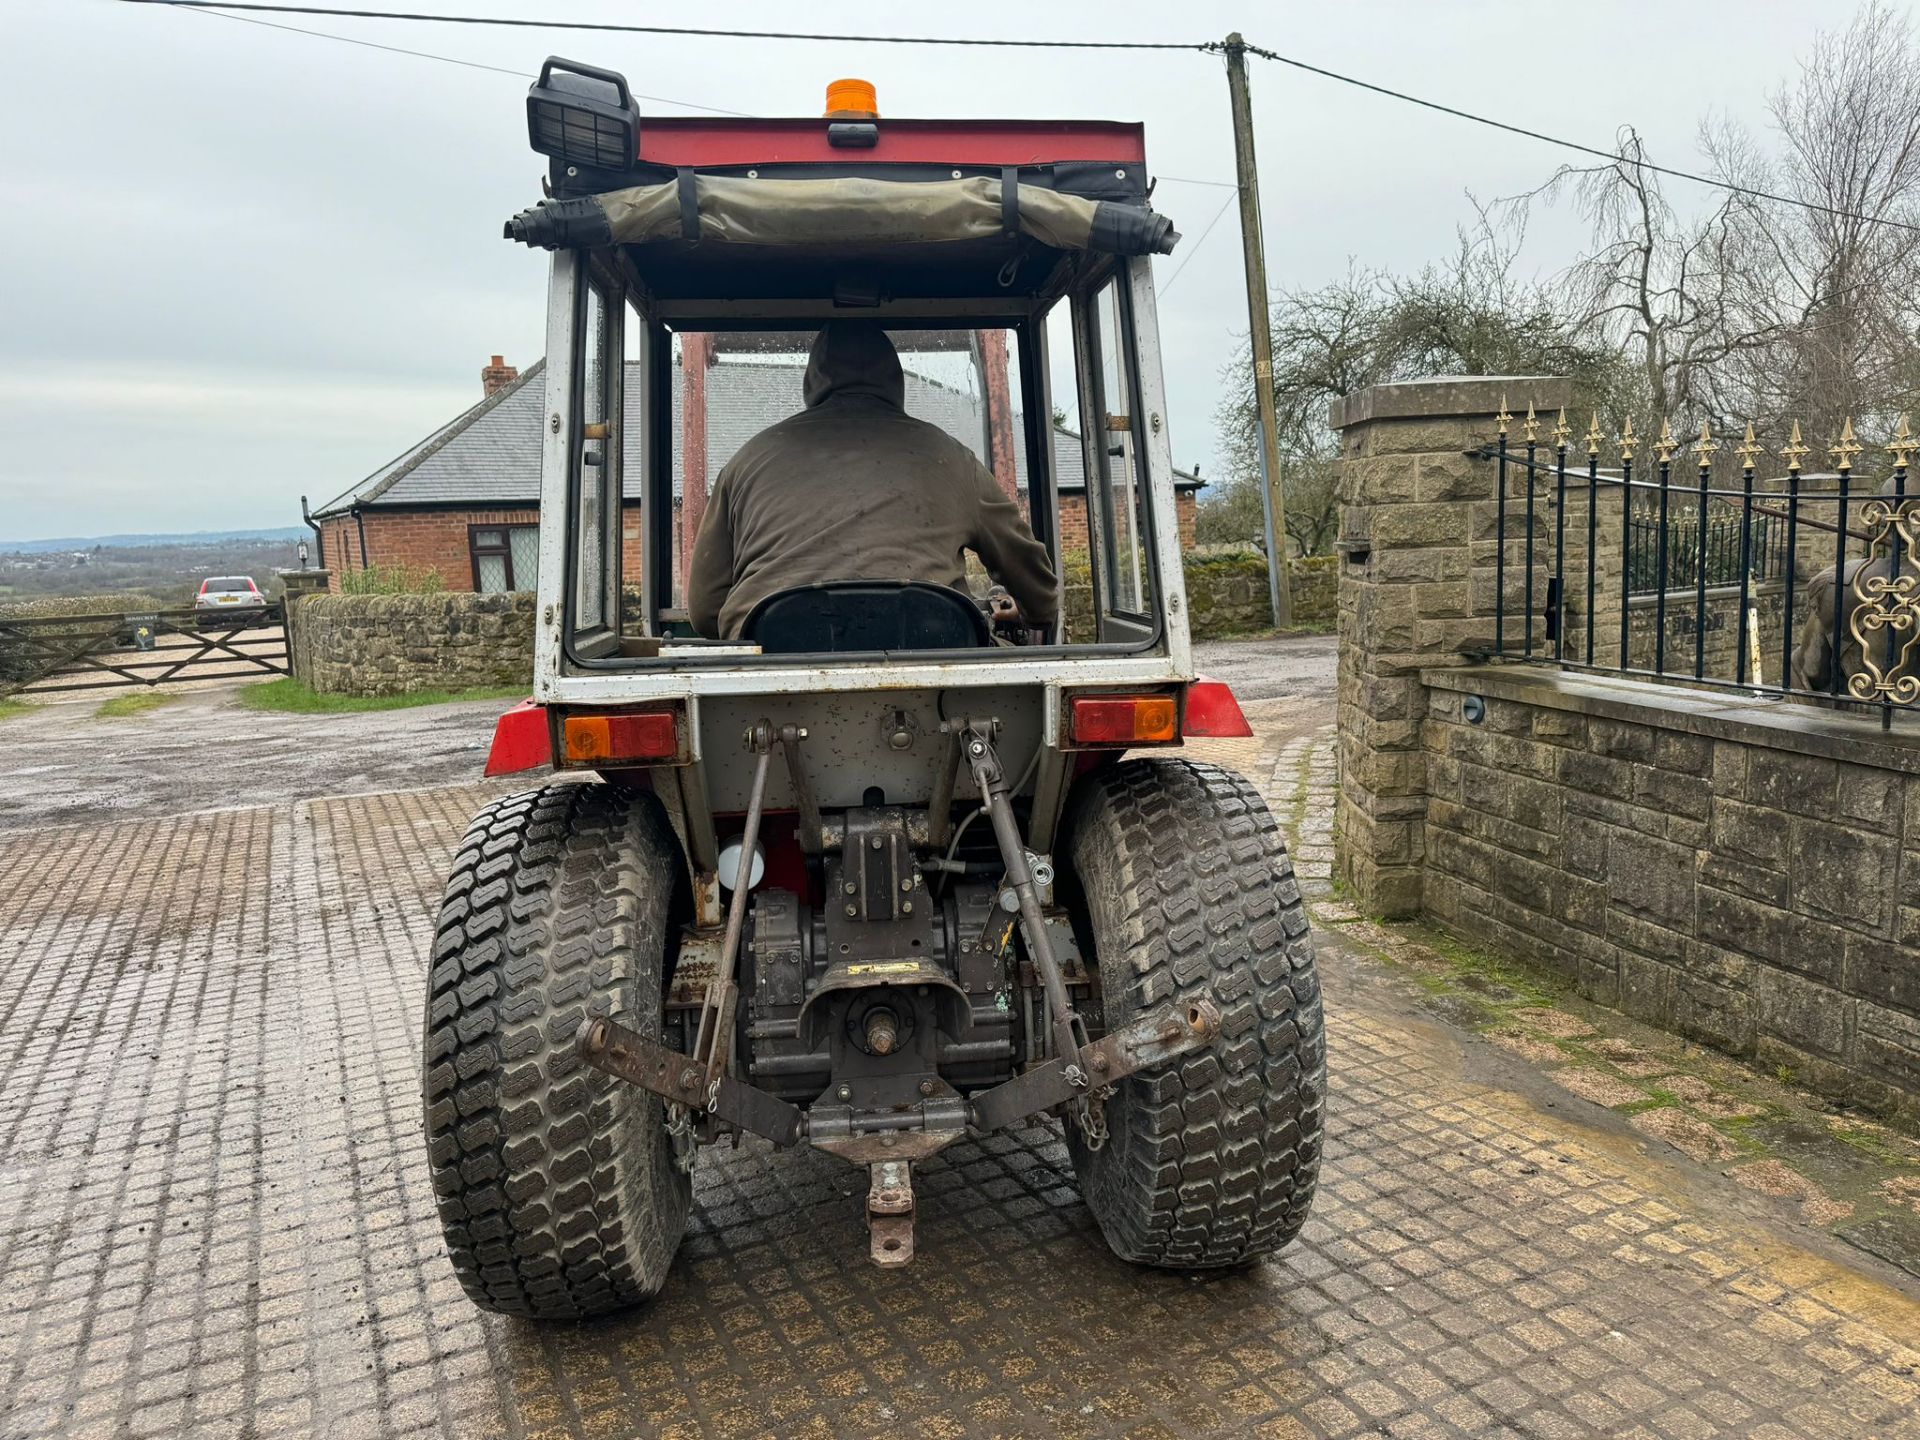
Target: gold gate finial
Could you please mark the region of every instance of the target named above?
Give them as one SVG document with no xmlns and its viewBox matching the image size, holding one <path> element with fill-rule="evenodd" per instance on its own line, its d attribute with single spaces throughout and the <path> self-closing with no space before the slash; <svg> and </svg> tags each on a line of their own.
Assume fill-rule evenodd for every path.
<svg viewBox="0 0 1920 1440">
<path fill-rule="evenodd" d="M 1660 461 L 1664 463 L 1669 462 L 1674 452 L 1678 447 L 1672 433 L 1670 421 L 1663 418 L 1660 433 L 1655 445 L 1656 452 Z"/>
<path fill-rule="evenodd" d="M 1694 448 L 1700 468 L 1704 470 L 1710 468 L 1713 454 L 1721 447 L 1713 439 L 1708 421 L 1703 420 L 1700 437 Z"/>
<path fill-rule="evenodd" d="M 1637 441 L 1633 429 L 1633 415 L 1627 414 L 1624 426 L 1619 442 L 1619 448 L 1623 461 L 1630 461 L 1634 456 Z"/>
<path fill-rule="evenodd" d="M 1553 430 L 1556 447 L 1560 449 L 1565 449 L 1572 432 L 1567 423 L 1565 410 L 1564 406 L 1559 409 L 1558 418 Z"/>
<path fill-rule="evenodd" d="M 1496 417 L 1497 425 L 1497 434 L 1503 437 L 1507 435 L 1509 425 L 1513 418 L 1507 411 L 1507 398 L 1504 393 L 1501 398 L 1499 411 Z"/>
<path fill-rule="evenodd" d="M 1790 475 L 1797 476 L 1801 470 L 1804 459 L 1810 452 L 1810 448 L 1803 443 L 1799 424 L 1797 419 L 1792 422 L 1789 440 L 1780 453 L 1787 462 Z"/>
<path fill-rule="evenodd" d="M 1528 445 L 1536 442 L 1538 437 L 1539 423 L 1536 417 L 1533 405 L 1530 401 L 1523 425 L 1523 436 Z"/>
<path fill-rule="evenodd" d="M 1598 425 L 1597 411 L 1593 411 L 1589 430 L 1584 437 L 1586 452 L 1590 455 L 1596 454 L 1600 449 L 1603 438 Z"/>
<path fill-rule="evenodd" d="M 1838 443 L 1829 450 L 1830 458 L 1834 461 L 1837 471 L 1844 476 L 1850 472 L 1854 458 L 1862 452 L 1864 447 L 1856 440 L 1851 417 L 1847 417 Z"/>
<path fill-rule="evenodd" d="M 1752 470 L 1757 456 L 1765 453 L 1764 448 L 1757 441 L 1753 424 L 1750 420 L 1747 425 L 1743 442 L 1734 448 L 1734 453 L 1741 457 L 1743 470 Z"/>
<path fill-rule="evenodd" d="M 1893 440 L 1884 448 L 1892 455 L 1896 468 L 1905 469 L 1909 464 L 1912 453 L 1920 444 L 1910 432 L 1907 414 L 1901 414 Z"/>
</svg>

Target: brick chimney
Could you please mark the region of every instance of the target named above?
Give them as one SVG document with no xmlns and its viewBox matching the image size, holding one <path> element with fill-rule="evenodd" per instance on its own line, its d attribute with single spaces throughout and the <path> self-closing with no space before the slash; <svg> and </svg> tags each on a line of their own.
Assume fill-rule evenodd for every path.
<svg viewBox="0 0 1920 1440">
<path fill-rule="evenodd" d="M 492 397 L 516 381 L 520 377 L 517 368 L 505 364 L 502 356 L 497 354 L 492 356 L 490 362 L 481 372 L 484 396 Z"/>
</svg>

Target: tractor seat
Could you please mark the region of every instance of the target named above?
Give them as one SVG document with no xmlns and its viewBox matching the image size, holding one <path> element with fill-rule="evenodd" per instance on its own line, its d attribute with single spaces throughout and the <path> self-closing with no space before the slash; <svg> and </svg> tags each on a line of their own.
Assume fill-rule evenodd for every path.
<svg viewBox="0 0 1920 1440">
<path fill-rule="evenodd" d="M 830 582 L 778 591 L 760 601 L 745 619 L 740 639 L 760 646 L 763 653 L 777 654 L 970 649 L 992 645 L 989 623 L 977 603 L 963 592 L 928 582 L 861 581 Z"/>
</svg>

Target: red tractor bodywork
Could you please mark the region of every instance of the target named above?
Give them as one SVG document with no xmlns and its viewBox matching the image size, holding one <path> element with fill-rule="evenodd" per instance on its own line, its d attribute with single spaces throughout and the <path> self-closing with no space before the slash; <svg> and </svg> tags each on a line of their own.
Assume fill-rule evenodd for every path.
<svg viewBox="0 0 1920 1440">
<path fill-rule="evenodd" d="M 1132 123 L 1068 121 L 979 121 L 878 119 L 876 144 L 857 150 L 831 144 L 822 119 L 647 118 L 639 124 L 638 163 L 701 169 L 736 166 L 909 164 L 969 167 L 1034 165 L 1079 162 L 1140 166 L 1145 164 L 1144 127 Z"/>
</svg>

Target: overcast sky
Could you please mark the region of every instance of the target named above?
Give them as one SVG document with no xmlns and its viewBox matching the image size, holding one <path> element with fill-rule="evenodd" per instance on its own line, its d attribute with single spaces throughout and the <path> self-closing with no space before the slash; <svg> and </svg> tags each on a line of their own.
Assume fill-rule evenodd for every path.
<svg viewBox="0 0 1920 1440">
<path fill-rule="evenodd" d="M 526 148 L 522 79 L 201 14 L 91 0 L 5 0 L 0 136 L 0 538 L 286 525 L 406 448 L 478 397 L 480 368 L 494 352 L 523 367 L 542 350 L 545 258 L 499 239 L 502 218 L 536 199 L 543 162 Z M 652 3 L 648 0 L 413 0 L 399 8 L 767 28 L 863 28 L 967 35 L 1202 40 L 1240 28 L 1252 42 L 1385 85 L 1604 146 L 1623 122 L 1639 126 L 1657 159 L 1689 164 L 1697 120 L 1710 107 L 1764 127 L 1764 92 L 1787 75 L 1817 29 L 1844 26 L 1853 6 L 1840 0 L 1591 0 L 1578 5 L 1458 0 L 1351 0 L 1344 4 L 971 3 L 963 7 Z M 818 114 L 827 79 L 858 74 L 877 83 L 882 115 L 1112 118 L 1145 121 L 1157 202 L 1187 237 L 1158 267 L 1175 460 L 1213 475 L 1218 371 L 1246 330 L 1238 231 L 1231 213 L 1204 235 L 1231 191 L 1172 179 L 1231 180 L 1233 165 L 1222 61 L 1202 54 L 993 50 L 657 37 L 297 17 L 287 24 L 529 73 L 555 51 L 624 71 L 649 113 L 687 113 L 678 101 L 762 114 Z M 1271 283 L 1317 284 L 1354 263 L 1408 270 L 1442 255 L 1470 212 L 1466 192 L 1493 198 L 1537 185 L 1563 158 L 1557 151 L 1254 59 L 1252 77 Z M 1572 226 L 1552 216 L 1531 230 L 1529 262 L 1549 272 L 1572 258 Z"/>
</svg>

